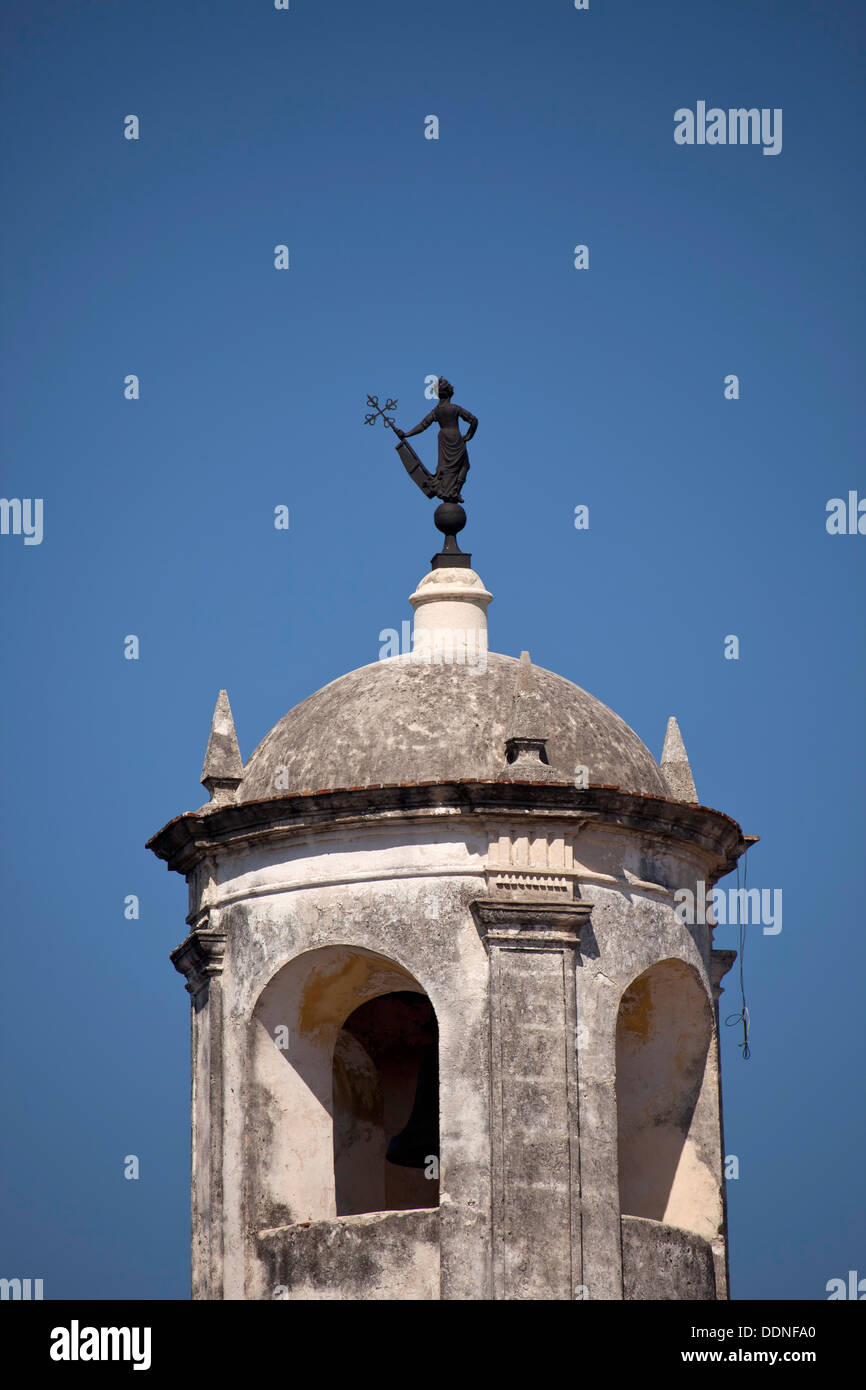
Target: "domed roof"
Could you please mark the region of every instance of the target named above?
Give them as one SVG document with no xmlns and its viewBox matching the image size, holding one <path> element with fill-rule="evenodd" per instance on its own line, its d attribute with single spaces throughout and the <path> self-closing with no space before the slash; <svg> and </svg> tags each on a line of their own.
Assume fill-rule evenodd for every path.
<svg viewBox="0 0 866 1390">
<path fill-rule="evenodd" d="M 587 767 L 589 783 L 613 785 L 635 793 L 671 795 L 658 763 L 637 735 L 607 706 L 563 677 L 531 665 L 535 729 L 514 729 L 512 719 L 521 662 L 510 656 L 488 652 L 485 669 L 459 664 L 419 662 L 397 657 L 375 662 L 343 675 L 298 704 L 273 727 L 248 760 L 236 800 L 243 802 L 305 791 L 466 779 L 489 780 L 501 777 L 506 769 L 506 739 L 515 732 L 544 737 L 552 776 L 561 781 L 574 781 L 577 766 Z"/>
</svg>

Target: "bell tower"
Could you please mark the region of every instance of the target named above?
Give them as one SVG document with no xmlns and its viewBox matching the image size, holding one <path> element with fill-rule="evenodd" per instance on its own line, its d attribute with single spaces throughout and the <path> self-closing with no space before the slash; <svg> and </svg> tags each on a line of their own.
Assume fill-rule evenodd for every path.
<svg viewBox="0 0 866 1390">
<path fill-rule="evenodd" d="M 703 1300 L 728 1296 L 717 999 L 734 953 L 713 950 L 711 925 L 682 925 L 674 909 L 676 890 L 713 884 L 734 866 L 748 843 L 734 820 L 699 803 L 677 721 L 669 722 L 661 765 L 616 713 L 562 676 L 487 647 L 488 589 L 467 562 L 450 567 L 441 555 L 413 592 L 415 650 L 351 671 L 289 710 L 242 764 L 227 695 L 218 699 L 203 772 L 209 803 L 170 821 L 148 844 L 189 886 L 188 932 L 172 956 L 191 996 L 193 1296 L 200 1299 Z"/>
</svg>

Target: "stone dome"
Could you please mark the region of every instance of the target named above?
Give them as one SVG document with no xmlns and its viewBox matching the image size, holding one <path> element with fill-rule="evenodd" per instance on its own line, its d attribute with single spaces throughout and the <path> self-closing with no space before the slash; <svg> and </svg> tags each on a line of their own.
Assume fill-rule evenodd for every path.
<svg viewBox="0 0 866 1390">
<path fill-rule="evenodd" d="M 515 732 L 544 736 L 551 777 L 566 782 L 574 781 L 576 766 L 586 766 L 590 783 L 613 785 L 636 794 L 672 795 L 654 757 L 630 727 L 607 706 L 560 675 L 531 665 L 535 729 L 515 730 L 512 718 L 521 663 L 514 657 L 489 652 L 483 668 L 470 665 L 420 662 L 398 657 L 377 661 L 341 676 L 294 707 L 272 729 L 249 757 L 237 795 L 238 803 L 306 791 L 466 779 L 489 780 L 506 775 L 506 739 Z"/>
</svg>

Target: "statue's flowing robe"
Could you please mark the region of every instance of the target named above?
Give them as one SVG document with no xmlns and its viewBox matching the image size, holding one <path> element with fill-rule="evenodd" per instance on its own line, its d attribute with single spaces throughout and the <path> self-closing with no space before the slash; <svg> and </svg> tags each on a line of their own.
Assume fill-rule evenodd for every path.
<svg viewBox="0 0 866 1390">
<path fill-rule="evenodd" d="M 456 501 L 469 468 L 469 461 L 463 437 L 460 432 L 458 421 L 462 419 L 471 427 L 477 426 L 477 418 L 461 407 L 448 401 L 441 401 L 424 419 L 417 428 L 417 433 L 435 423 L 439 425 L 437 470 L 434 476 L 435 495 L 444 501 Z"/>
</svg>

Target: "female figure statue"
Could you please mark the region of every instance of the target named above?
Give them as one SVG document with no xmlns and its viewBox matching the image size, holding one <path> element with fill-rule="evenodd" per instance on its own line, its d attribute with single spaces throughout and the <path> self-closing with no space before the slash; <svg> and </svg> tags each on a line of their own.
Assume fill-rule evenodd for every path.
<svg viewBox="0 0 866 1390">
<path fill-rule="evenodd" d="M 422 432 L 435 422 L 439 425 L 437 471 L 432 477 L 432 494 L 445 502 L 462 503 L 461 490 L 470 466 L 465 443 L 472 438 L 477 428 L 477 418 L 461 407 L 452 403 L 453 387 L 443 376 L 438 379 L 439 403 L 418 425 L 408 432 L 395 429 L 401 439 L 406 439 Z M 462 418 L 469 426 L 465 435 L 461 434 L 458 422 Z"/>
</svg>

